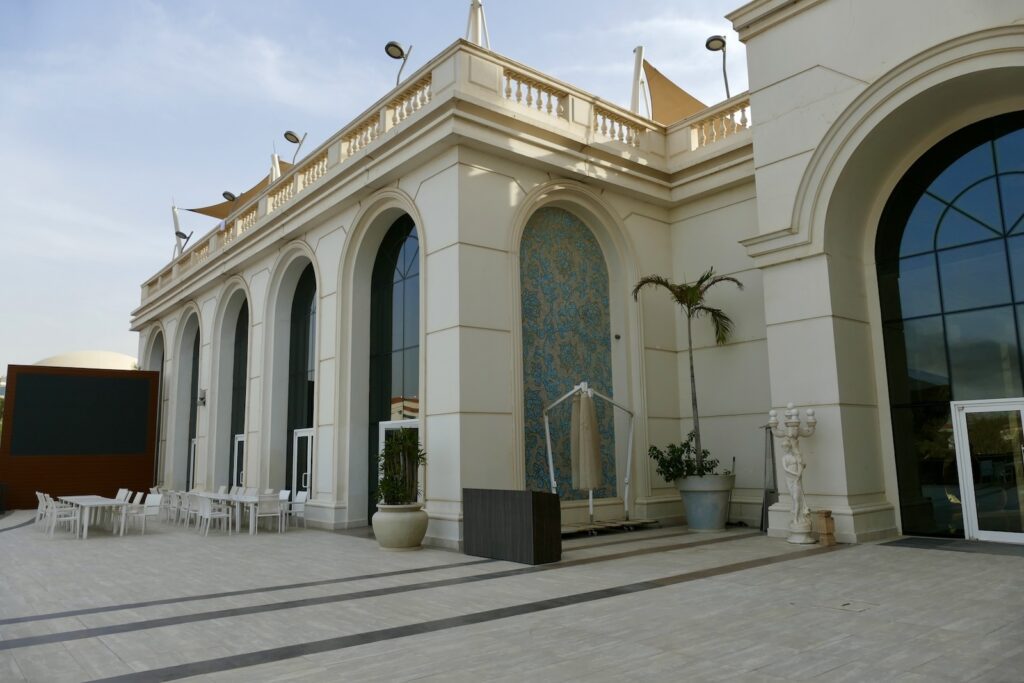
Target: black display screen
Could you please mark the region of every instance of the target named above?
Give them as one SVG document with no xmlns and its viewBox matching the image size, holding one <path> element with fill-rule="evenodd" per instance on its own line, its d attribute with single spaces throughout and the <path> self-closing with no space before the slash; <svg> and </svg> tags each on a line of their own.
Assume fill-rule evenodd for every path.
<svg viewBox="0 0 1024 683">
<path fill-rule="evenodd" d="M 148 443 L 151 389 L 153 378 L 149 373 L 121 373 L 117 376 L 92 376 L 84 374 L 37 374 L 26 372 L 18 374 L 16 397 L 9 425 L 4 428 L 10 430 L 10 456 L 98 455 L 148 455 L 152 449 Z"/>
</svg>

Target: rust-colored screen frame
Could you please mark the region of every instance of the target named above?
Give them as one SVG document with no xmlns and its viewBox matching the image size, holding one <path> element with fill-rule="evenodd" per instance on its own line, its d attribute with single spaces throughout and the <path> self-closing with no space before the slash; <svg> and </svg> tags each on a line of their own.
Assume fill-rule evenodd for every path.
<svg viewBox="0 0 1024 683">
<path fill-rule="evenodd" d="M 3 433 L 0 439 L 0 482 L 7 485 L 6 507 L 12 509 L 29 509 L 37 507 L 36 491 L 42 491 L 53 496 L 92 494 L 113 497 L 119 488 L 128 488 L 134 491 L 146 491 L 153 485 L 157 430 L 159 371 L 117 370 L 9 365 L 7 377 Z M 19 375 L 58 375 L 63 377 L 108 378 L 144 377 L 149 380 L 146 449 L 138 453 L 107 455 L 87 455 L 83 454 L 11 456 L 14 411 Z"/>
</svg>

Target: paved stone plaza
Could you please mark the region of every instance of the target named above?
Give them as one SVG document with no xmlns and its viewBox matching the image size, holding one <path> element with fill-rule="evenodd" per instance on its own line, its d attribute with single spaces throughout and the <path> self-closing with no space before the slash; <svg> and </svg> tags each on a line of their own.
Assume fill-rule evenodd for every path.
<svg viewBox="0 0 1024 683">
<path fill-rule="evenodd" d="M 1024 676 L 1024 558 L 1017 548 L 906 540 L 891 544 L 802 548 L 747 530 L 697 535 L 673 527 L 566 540 L 561 564 L 531 567 L 431 549 L 408 553 L 383 552 L 365 535 L 306 530 L 228 537 L 215 531 L 207 538 L 159 523 L 121 539 L 99 529 L 83 542 L 61 533 L 51 539 L 32 528 L 29 513 L 17 512 L 0 519 L 0 681 L 173 680 L 188 678 L 241 681 L 430 680 L 434 681 L 711 680 L 760 681 L 1020 681 Z"/>
</svg>

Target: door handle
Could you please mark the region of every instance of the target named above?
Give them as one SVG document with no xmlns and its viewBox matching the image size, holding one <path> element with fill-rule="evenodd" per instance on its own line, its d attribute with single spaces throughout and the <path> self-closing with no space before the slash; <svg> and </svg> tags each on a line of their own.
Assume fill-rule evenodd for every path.
<svg viewBox="0 0 1024 683">
<path fill-rule="evenodd" d="M 309 487 L 309 472 L 304 472 L 302 478 L 303 484 L 303 488 L 308 491 Z"/>
</svg>

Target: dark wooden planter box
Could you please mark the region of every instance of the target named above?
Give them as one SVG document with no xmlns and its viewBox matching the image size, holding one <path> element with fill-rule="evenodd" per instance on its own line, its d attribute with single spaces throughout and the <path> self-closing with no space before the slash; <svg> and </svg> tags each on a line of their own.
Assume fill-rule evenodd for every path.
<svg viewBox="0 0 1024 683">
<path fill-rule="evenodd" d="M 531 491 L 480 489 L 463 489 L 463 526 L 465 554 L 533 565 L 560 561 L 561 556 L 561 530 L 559 497 L 554 493 Z"/>
</svg>

